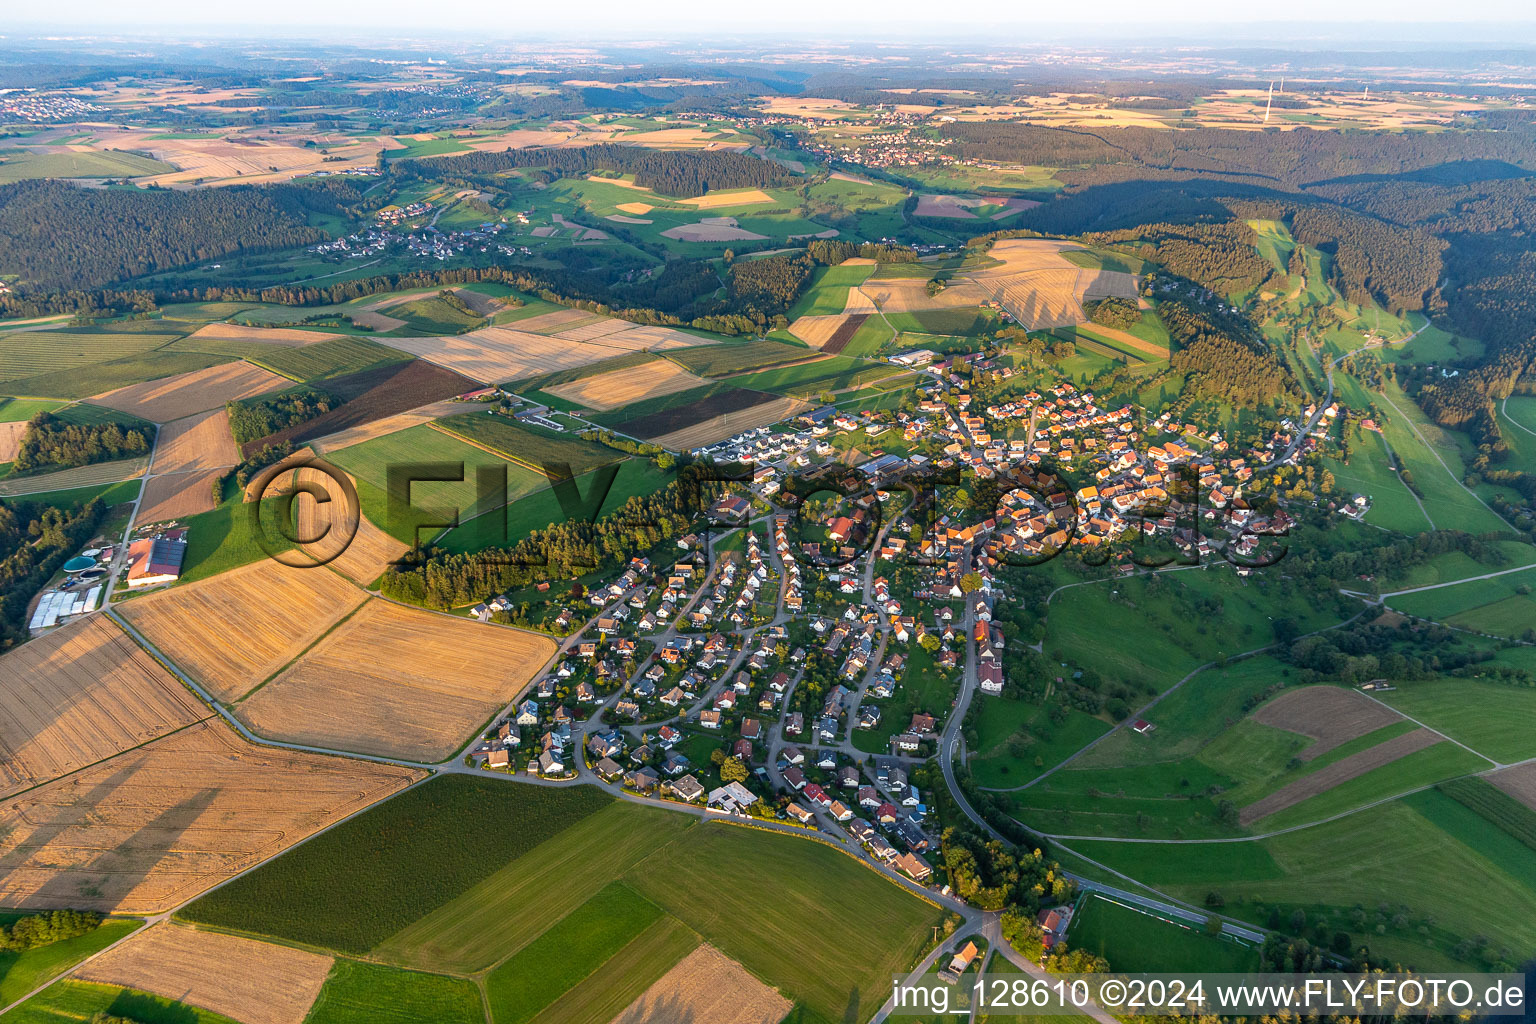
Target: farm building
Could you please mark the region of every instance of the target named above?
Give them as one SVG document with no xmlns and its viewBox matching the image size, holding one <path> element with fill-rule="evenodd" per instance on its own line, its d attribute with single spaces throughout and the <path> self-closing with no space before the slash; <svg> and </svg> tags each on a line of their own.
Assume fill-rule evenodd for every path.
<svg viewBox="0 0 1536 1024">
<path fill-rule="evenodd" d="M 130 588 L 172 582 L 180 578 L 187 545 L 185 539 L 162 538 L 137 539 L 130 544 L 127 584 Z"/>
</svg>

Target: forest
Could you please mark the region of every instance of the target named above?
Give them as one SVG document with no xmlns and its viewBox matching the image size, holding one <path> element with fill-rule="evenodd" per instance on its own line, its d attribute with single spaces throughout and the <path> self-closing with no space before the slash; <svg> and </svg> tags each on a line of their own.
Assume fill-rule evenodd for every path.
<svg viewBox="0 0 1536 1024">
<path fill-rule="evenodd" d="M 13 467 L 16 472 L 27 472 L 44 468 L 65 468 L 107 461 L 148 455 L 153 443 L 152 429 L 145 427 L 127 427 L 114 423 L 85 425 L 69 423 L 47 412 L 40 412 L 32 419 L 21 439 Z"/>
<path fill-rule="evenodd" d="M 553 178 L 581 178 L 602 173 L 635 174 L 635 184 L 664 195 L 683 197 L 699 196 L 711 190 L 778 187 L 792 183 L 795 175 L 775 163 L 731 151 L 663 151 L 606 143 L 573 148 L 535 148 L 418 159 L 397 164 L 394 172 L 442 180 L 461 180 L 477 176 L 492 176 L 520 168 L 546 168 Z"/>
<path fill-rule="evenodd" d="M 31 180 L 0 187 L 0 266 L 20 277 L 18 292 L 101 288 L 107 284 L 237 252 L 259 252 L 312 244 L 327 237 L 324 232 L 307 224 L 308 212 L 333 213 L 358 196 L 351 186 L 338 182 L 321 185 L 237 186 L 190 190 L 145 189 L 139 190 L 87 189 L 57 181 Z"/>
<path fill-rule="evenodd" d="M 232 435 L 236 441 L 243 444 L 266 437 L 329 412 L 343 403 L 341 399 L 319 388 L 305 387 L 259 398 L 227 401 L 226 406 Z"/>
</svg>

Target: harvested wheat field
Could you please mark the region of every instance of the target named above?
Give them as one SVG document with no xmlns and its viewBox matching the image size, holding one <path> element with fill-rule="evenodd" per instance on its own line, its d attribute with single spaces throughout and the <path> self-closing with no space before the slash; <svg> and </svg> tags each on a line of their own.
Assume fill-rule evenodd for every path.
<svg viewBox="0 0 1536 1024">
<path fill-rule="evenodd" d="M 252 730 L 271 738 L 356 752 L 436 762 L 452 755 L 482 723 L 514 697 L 554 653 L 557 645 L 546 637 L 372 599 L 293 665 L 236 707 L 236 713 Z"/>
<path fill-rule="evenodd" d="M 549 394 L 576 402 L 591 409 L 606 411 L 638 401 L 706 385 L 710 382 L 667 360 L 659 358 L 640 366 L 597 375 L 546 389 Z"/>
<path fill-rule="evenodd" d="M 975 271 L 969 276 L 988 299 L 1001 303 L 1019 323 L 1031 330 L 1076 324 L 1086 320 L 1081 304 L 1084 299 L 1111 297 L 1136 299 L 1137 277 L 1129 273 L 1079 268 L 1060 255 L 1063 250 L 1081 248 L 1074 243 L 1061 240 L 1025 238 L 998 241 L 988 253 L 1004 265 Z"/>
<path fill-rule="evenodd" d="M 648 204 L 637 202 L 629 202 L 627 203 L 616 204 L 615 208 L 627 214 L 642 216 L 652 211 L 655 207 Z"/>
<path fill-rule="evenodd" d="M 415 355 L 483 383 L 503 383 L 529 376 L 586 365 L 626 351 L 657 350 L 709 343 L 705 339 L 663 327 L 645 327 L 607 318 L 599 322 L 605 334 L 583 343 L 506 327 L 486 327 L 462 335 L 418 338 L 377 338 L 380 343 Z"/>
<path fill-rule="evenodd" d="M 835 314 L 831 315 L 808 315 L 799 317 L 790 324 L 789 331 L 812 347 L 821 348 L 825 346 L 849 318 L 847 314 Z"/>
<path fill-rule="evenodd" d="M 487 327 L 463 335 L 419 338 L 377 338 L 380 343 L 415 355 L 483 383 L 501 383 L 528 376 L 584 365 L 613 354 L 595 346 L 574 345 L 569 342 L 510 328 Z"/>
<path fill-rule="evenodd" d="M 1359 776 L 1442 741 L 1442 736 L 1428 729 L 1420 728 L 1343 758 L 1311 773 L 1242 808 L 1239 814 L 1239 823 L 1245 826 L 1267 816 L 1283 810 Z"/>
<path fill-rule="evenodd" d="M 91 614 L 0 656 L 0 796 L 6 796 L 77 770 L 209 716 L 211 712 L 196 696 L 103 614 Z"/>
<path fill-rule="evenodd" d="M 191 335 L 190 339 L 226 342 L 254 342 L 270 344 L 281 347 L 297 347 L 344 336 L 340 334 L 292 328 L 261 327 L 221 322 L 212 323 L 200 328 Z"/>
<path fill-rule="evenodd" d="M 152 476 L 145 482 L 136 523 L 142 525 L 170 522 L 213 510 L 217 505 L 213 492 L 214 483 L 225 474 L 225 469 L 211 469 L 199 471 Z"/>
<path fill-rule="evenodd" d="M 1315 741 L 1300 754 L 1301 761 L 1309 761 L 1357 737 L 1402 720 L 1398 713 L 1356 691 L 1330 686 L 1312 686 L 1287 690 L 1255 711 L 1251 718 L 1261 724 L 1310 737 Z"/>
<path fill-rule="evenodd" d="M 151 914 L 162 913 L 423 777 L 420 770 L 333 756 L 257 746 L 244 741 L 220 719 L 212 718 L 7 800 L 0 810 L 0 905 L 22 909 L 65 906 L 108 912 Z"/>
<path fill-rule="evenodd" d="M 612 1024 L 673 1024 L 680 1021 L 706 1021 L 710 1024 L 778 1024 L 793 1007 L 793 1003 L 746 971 L 741 965 L 706 943 L 700 946 L 674 966 L 613 1020 Z"/>
<path fill-rule="evenodd" d="M 768 237 L 741 228 L 734 217 L 707 217 L 692 225 L 680 225 L 660 232 L 664 236 L 686 242 L 721 242 L 743 240 L 760 240 Z"/>
<path fill-rule="evenodd" d="M 800 400 L 784 397 L 736 411 L 727 413 L 649 440 L 672 451 L 684 451 L 713 444 L 746 430 L 775 423 L 810 408 L 809 404 Z"/>
<path fill-rule="evenodd" d="M 1110 339 L 1133 350 L 1144 354 L 1153 359 L 1167 359 L 1171 353 L 1167 345 L 1159 345 L 1138 337 L 1126 331 L 1093 322 L 1090 326 L 1094 333 Z"/>
<path fill-rule="evenodd" d="M 446 416 L 464 412 L 466 408 L 464 403 L 450 399 L 428 404 L 408 411 L 385 417 L 309 441 L 309 446 L 322 455 Z"/>
<path fill-rule="evenodd" d="M 563 308 L 550 312 L 536 315 L 516 322 L 515 326 L 517 330 L 541 334 L 553 334 L 574 324 L 591 322 L 599 315 L 575 308 Z"/>
<path fill-rule="evenodd" d="M 681 205 L 702 209 L 711 209 L 719 207 L 765 204 L 773 203 L 774 199 L 760 189 L 747 189 L 738 191 L 722 192 L 712 192 L 705 195 L 686 199 L 675 200 Z"/>
<path fill-rule="evenodd" d="M 375 311 L 351 312 L 350 317 L 353 326 L 370 329 L 376 332 L 387 332 L 404 326 L 406 321 Z"/>
<path fill-rule="evenodd" d="M 347 504 L 325 472 L 309 467 L 301 467 L 292 475 L 299 486 L 313 484 L 332 500 L 322 502 L 315 499 L 313 492 L 301 490 L 295 499 L 296 535 L 300 540 L 299 550 L 313 557 L 316 565 L 324 565 L 361 585 L 369 585 L 410 549 L 409 545 L 388 535 L 364 516 L 360 508 Z M 355 489 L 356 480 L 348 475 Z"/>
<path fill-rule="evenodd" d="M 0 423 L 0 462 L 9 462 L 14 460 L 18 454 L 20 442 L 28 427 L 28 420 Z"/>
<path fill-rule="evenodd" d="M 221 701 L 234 701 L 289 663 L 366 597 L 361 591 L 326 569 L 289 568 L 273 560 L 265 559 L 218 576 L 136 598 L 120 607 L 121 615 L 169 660 Z"/>
<path fill-rule="evenodd" d="M 156 474 L 188 472 L 232 467 L 241 460 L 230 430 L 227 410 L 221 407 L 164 424 L 159 430 L 152 467 Z"/>
<path fill-rule="evenodd" d="M 1504 769 L 1485 777 L 1488 781 L 1533 810 L 1536 810 L 1536 763 L 1529 763 Z"/>
<path fill-rule="evenodd" d="M 861 287 L 853 287 L 848 290 L 843 313 L 847 315 L 869 315 L 878 312 L 877 308 L 869 295 L 863 291 Z"/>
<path fill-rule="evenodd" d="M 595 342 L 612 335 L 635 329 L 637 325 L 626 321 L 615 319 L 600 319 L 590 323 L 578 325 L 555 332 L 553 336 L 565 340 L 581 343 Z"/>
<path fill-rule="evenodd" d="M 291 385 L 293 381 L 246 362 L 236 361 L 200 370 L 124 387 L 90 399 L 90 403 L 115 409 L 159 423 L 166 423 L 222 406 L 227 400 L 246 398 L 282 389 Z"/>
<path fill-rule="evenodd" d="M 335 960 L 330 956 L 164 921 L 140 932 L 79 968 L 73 976 L 86 981 L 125 986 L 218 1013 L 248 1024 L 302 1024 L 319 993 Z"/>
<path fill-rule="evenodd" d="M 858 288 L 866 300 L 886 313 L 927 311 L 947 308 L 980 306 L 987 298 L 980 288 L 970 281 L 956 280 L 931 297 L 927 292 L 927 281 L 919 278 L 877 279 L 871 278 Z"/>
</svg>

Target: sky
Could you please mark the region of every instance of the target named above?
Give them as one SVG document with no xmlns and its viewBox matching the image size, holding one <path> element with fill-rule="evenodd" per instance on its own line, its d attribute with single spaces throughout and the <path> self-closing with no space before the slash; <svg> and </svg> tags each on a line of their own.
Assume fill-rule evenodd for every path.
<svg viewBox="0 0 1536 1024">
<path fill-rule="evenodd" d="M 752 4 L 719 0 L 667 0 L 646 5 L 627 0 L 576 0 L 570 3 L 531 3 L 526 0 L 455 0 L 443 5 L 413 0 L 263 0 L 257 5 L 200 0 L 75 0 L 67 6 L 67 21 L 55 21 L 48 6 L 14 6 L 6 19 L 12 26 L 84 34 L 105 29 L 216 28 L 262 36 L 348 28 L 361 39 L 380 29 L 417 28 L 438 34 L 470 31 L 484 38 L 513 39 L 524 36 L 606 39 L 637 32 L 652 40 L 667 30 L 691 37 L 720 33 L 800 37 L 970 39 L 1025 43 L 1051 39 L 1131 38 L 1148 33 L 1198 42 L 1211 38 L 1277 42 L 1261 24 L 1282 19 L 1300 35 L 1346 40 L 1421 39 L 1426 41 L 1473 40 L 1507 44 L 1536 41 L 1536 19 L 1528 0 L 1463 0 L 1451 6 L 1439 0 L 1292 0 L 1284 3 L 1234 3 L 1229 0 L 1177 0 L 1150 6 L 1143 0 L 1102 0 L 1067 8 L 1073 21 L 1064 20 L 1064 5 L 1015 0 L 967 0 L 962 4 L 937 4 L 930 0 L 888 0 L 837 5 L 820 0 L 774 0 Z M 1459 23 L 1449 32 L 1414 23 Z"/>
</svg>

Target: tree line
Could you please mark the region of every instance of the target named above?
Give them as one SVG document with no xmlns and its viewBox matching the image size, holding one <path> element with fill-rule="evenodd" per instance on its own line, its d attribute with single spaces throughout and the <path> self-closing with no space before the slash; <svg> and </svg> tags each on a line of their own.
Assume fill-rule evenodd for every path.
<svg viewBox="0 0 1536 1024">
<path fill-rule="evenodd" d="M 27 613 L 32 596 L 58 571 L 62 563 L 89 540 L 105 515 L 106 507 L 99 497 L 78 508 L 41 506 L 21 501 L 0 505 L 0 651 L 28 640 Z"/>
</svg>

